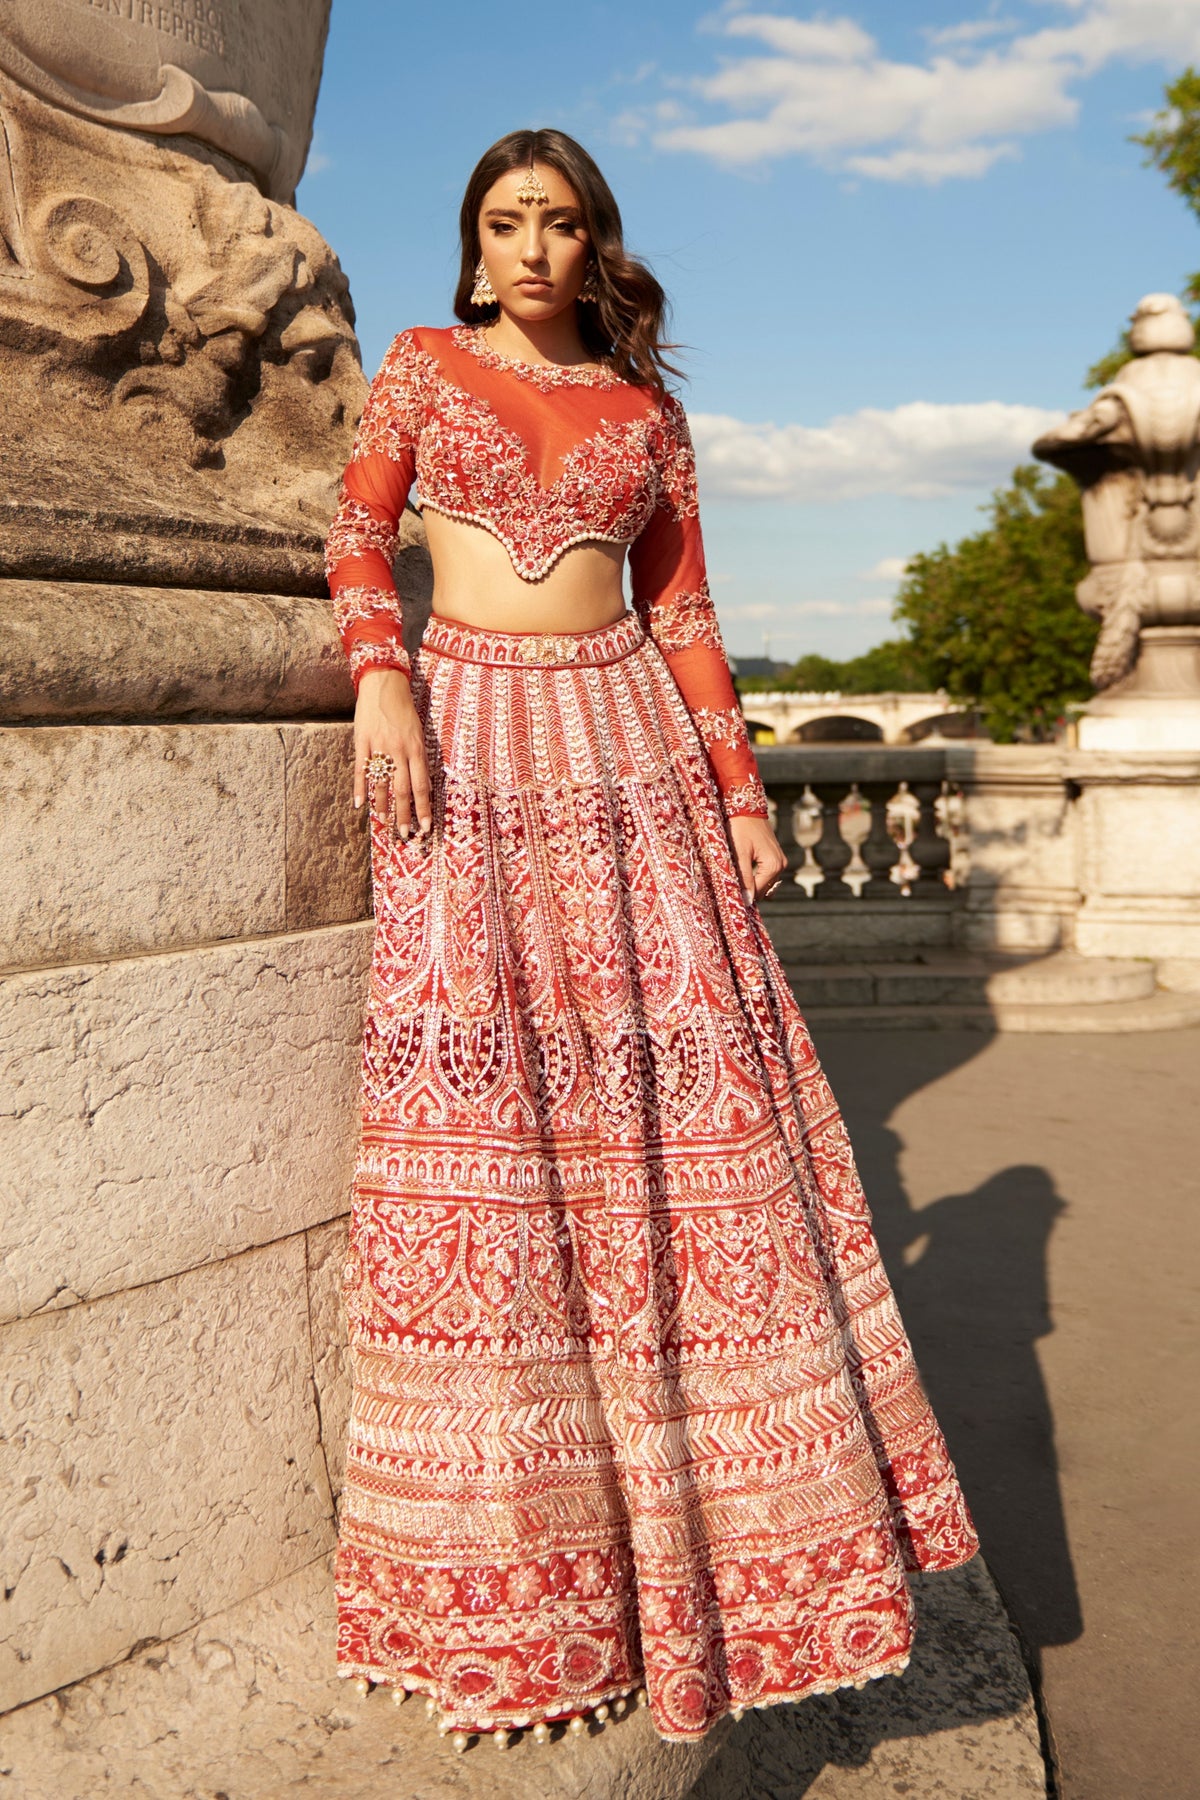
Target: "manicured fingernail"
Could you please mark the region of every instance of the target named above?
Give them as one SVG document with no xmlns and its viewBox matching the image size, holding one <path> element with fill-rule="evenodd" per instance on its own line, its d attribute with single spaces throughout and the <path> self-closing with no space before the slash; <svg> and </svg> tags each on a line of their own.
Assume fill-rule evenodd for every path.
<svg viewBox="0 0 1200 1800">
<path fill-rule="evenodd" d="M 355 810 L 360 810 L 363 803 L 361 799 L 355 798 L 353 802 L 353 806 Z"/>
<path fill-rule="evenodd" d="M 756 897 L 752 890 L 746 889 L 748 890 L 744 890 L 747 903 L 752 906 L 755 904 Z"/>
<path fill-rule="evenodd" d="M 402 826 L 398 828 L 398 835 L 402 841 L 407 841 L 409 834 L 409 830 L 408 826 Z"/>
</svg>

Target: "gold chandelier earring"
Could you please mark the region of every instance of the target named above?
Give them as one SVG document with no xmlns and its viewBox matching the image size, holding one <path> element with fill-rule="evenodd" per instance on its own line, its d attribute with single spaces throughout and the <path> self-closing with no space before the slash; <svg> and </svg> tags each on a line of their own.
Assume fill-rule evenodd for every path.
<svg viewBox="0 0 1200 1800">
<path fill-rule="evenodd" d="M 583 285 L 578 296 L 580 301 L 594 303 L 598 303 L 601 297 L 597 275 L 597 267 L 595 263 L 589 263 Z"/>
<path fill-rule="evenodd" d="M 497 296 L 490 281 L 483 258 L 481 257 L 475 273 L 475 283 L 471 295 L 471 304 L 477 307 L 485 307 L 498 304 Z"/>
</svg>

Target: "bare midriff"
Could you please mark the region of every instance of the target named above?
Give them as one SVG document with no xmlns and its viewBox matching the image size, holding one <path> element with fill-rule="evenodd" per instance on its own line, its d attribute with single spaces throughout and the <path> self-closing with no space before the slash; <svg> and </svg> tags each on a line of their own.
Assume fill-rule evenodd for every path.
<svg viewBox="0 0 1200 1800">
<path fill-rule="evenodd" d="M 624 545 L 585 541 L 566 550 L 541 580 L 528 582 L 516 573 L 504 544 L 487 528 L 447 517 L 427 507 L 422 513 L 434 572 L 433 613 L 481 630 L 562 634 L 589 631 L 615 622 L 627 611 L 623 588 Z"/>
</svg>

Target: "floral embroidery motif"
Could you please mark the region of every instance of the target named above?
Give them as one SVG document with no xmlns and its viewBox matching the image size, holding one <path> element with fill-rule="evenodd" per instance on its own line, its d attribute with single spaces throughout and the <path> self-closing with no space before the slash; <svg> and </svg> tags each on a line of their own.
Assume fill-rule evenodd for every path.
<svg viewBox="0 0 1200 1800">
<path fill-rule="evenodd" d="M 335 623 L 340 632 L 363 622 L 385 623 L 389 629 L 395 624 L 393 596 L 380 587 L 365 585 L 341 589 L 333 603 Z"/>
<path fill-rule="evenodd" d="M 913 1631 L 905 1569 L 954 1568 L 977 1548 L 974 1531 L 884 1275 L 843 1123 L 761 918 L 742 893 L 712 772 L 670 668 L 634 616 L 575 638 L 571 660 L 525 664 L 512 654 L 520 638 L 433 618 L 415 663 L 412 691 L 434 756 L 433 833 L 422 847 L 373 829 L 376 935 L 363 1058 L 363 1130 L 344 1276 L 354 1387 L 337 1562 L 340 1670 L 432 1694 L 451 1729 L 487 1729 L 580 1711 L 645 1682 L 658 1731 L 670 1739 L 698 1738 L 729 1707 L 801 1698 L 904 1667 Z"/>
<path fill-rule="evenodd" d="M 709 708 L 701 708 L 694 711 L 692 717 L 703 743 L 709 748 L 717 744 L 726 744 L 731 748 L 739 747 L 746 735 L 746 728 L 740 709 L 734 708 L 721 711 Z"/>
<path fill-rule="evenodd" d="M 647 437 L 645 422 L 606 423 L 562 460 L 562 473 L 549 489 L 542 487 L 528 465 L 526 448 L 519 436 L 501 425 L 489 406 L 453 388 L 442 397 L 436 419 L 423 433 L 415 464 L 422 507 L 483 526 L 503 543 L 518 574 L 530 582 L 542 579 L 569 548 L 584 542 L 630 543 L 644 529 L 654 509 L 654 496 L 643 479 Z M 464 443 L 471 446 L 470 462 L 463 457 Z"/>
<path fill-rule="evenodd" d="M 395 554 L 398 532 L 394 523 L 378 518 L 368 505 L 347 497 L 342 503 L 325 542 L 325 563 L 327 578 L 346 556 L 374 550 L 390 564 Z"/>
<path fill-rule="evenodd" d="M 715 610 L 708 590 L 705 586 L 695 592 L 676 594 L 657 608 L 650 624 L 651 632 L 664 655 L 701 645 L 718 650 L 724 658 L 724 648 Z"/>
<path fill-rule="evenodd" d="M 486 326 L 461 326 L 451 329 L 451 338 L 457 347 L 467 349 L 486 367 L 506 371 L 530 383 L 546 394 L 564 386 L 614 387 L 622 385 L 620 377 L 603 365 L 580 365 L 576 366 L 538 365 L 506 356 L 495 350 L 489 341 Z"/>
<path fill-rule="evenodd" d="M 769 807 L 766 792 L 760 777 L 756 774 L 725 790 L 723 794 L 724 807 L 728 816 L 748 815 L 769 818 Z"/>
<path fill-rule="evenodd" d="M 407 674 L 411 672 L 411 660 L 400 636 L 390 633 L 375 640 L 360 640 L 352 645 L 349 657 L 351 673 L 356 682 L 366 668 L 371 667 L 397 669 Z"/>
</svg>

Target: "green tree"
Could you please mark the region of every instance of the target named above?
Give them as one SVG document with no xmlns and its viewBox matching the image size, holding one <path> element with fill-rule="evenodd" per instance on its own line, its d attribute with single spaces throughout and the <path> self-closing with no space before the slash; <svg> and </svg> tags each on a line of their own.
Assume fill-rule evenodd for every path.
<svg viewBox="0 0 1200 1800">
<path fill-rule="evenodd" d="M 1167 108 L 1159 112 L 1148 132 L 1130 139 L 1147 150 L 1146 161 L 1166 175 L 1169 185 L 1180 194 L 1193 213 L 1200 217 L 1200 76 L 1190 65 L 1165 91 Z"/>
<path fill-rule="evenodd" d="M 929 674 L 911 639 L 900 638 L 885 641 L 841 665 L 841 691 L 848 694 L 925 691 L 931 684 Z"/>
<path fill-rule="evenodd" d="M 746 693 L 777 691 L 839 692 L 845 694 L 863 694 L 896 691 L 923 691 L 928 685 L 926 673 L 916 657 L 911 643 L 906 639 L 896 639 L 878 645 L 851 659 L 840 661 L 815 653 L 803 654 L 789 670 L 776 677 L 757 676 L 738 681 L 739 691 Z"/>
<path fill-rule="evenodd" d="M 987 730 L 999 741 L 1049 738 L 1067 703 L 1091 697 L 1088 663 L 1098 628 L 1077 606 L 1073 589 L 1087 571 L 1079 493 L 1070 477 L 1025 464 L 1014 471 L 1011 486 L 996 491 L 990 506 L 991 526 L 955 545 L 912 557 L 897 597 L 895 618 L 907 625 L 914 664 L 925 671 L 931 684 L 981 708 Z"/>
</svg>

